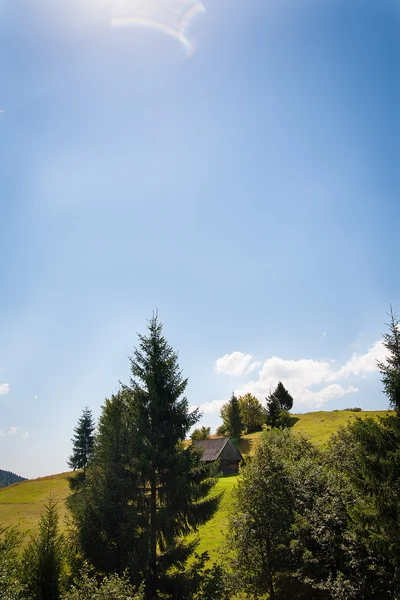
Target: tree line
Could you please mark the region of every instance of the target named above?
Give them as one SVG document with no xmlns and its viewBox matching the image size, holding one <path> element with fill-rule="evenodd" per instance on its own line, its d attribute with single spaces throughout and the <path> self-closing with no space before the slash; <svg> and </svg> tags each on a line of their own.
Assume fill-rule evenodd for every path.
<svg viewBox="0 0 400 600">
<path fill-rule="evenodd" d="M 275 388 L 266 399 L 266 406 L 264 407 L 258 399 L 250 393 L 237 397 L 233 392 L 228 402 L 221 407 L 220 416 L 222 420 L 222 424 L 216 429 L 216 434 L 222 436 L 230 436 L 234 441 L 238 442 L 241 438 L 243 433 L 247 434 L 263 430 L 264 425 L 271 427 L 288 427 L 291 423 L 290 411 L 293 406 L 293 398 L 285 387 L 280 380 Z M 199 440 L 208 438 L 211 434 L 211 428 L 203 426 L 194 430 L 191 435 L 191 440 Z"/>
</svg>

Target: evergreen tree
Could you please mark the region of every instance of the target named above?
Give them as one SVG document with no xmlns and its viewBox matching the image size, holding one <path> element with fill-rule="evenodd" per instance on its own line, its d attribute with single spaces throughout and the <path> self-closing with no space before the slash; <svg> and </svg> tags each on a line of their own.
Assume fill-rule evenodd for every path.
<svg viewBox="0 0 400 600">
<path fill-rule="evenodd" d="M 84 485 L 73 488 L 73 492 L 68 499 L 68 505 L 76 525 L 76 534 L 78 545 L 85 556 L 98 572 L 122 574 L 127 568 L 136 584 L 142 580 L 143 558 L 146 552 L 138 531 L 142 527 L 140 498 L 141 492 L 137 465 L 132 456 L 132 437 L 134 433 L 131 413 L 129 404 L 130 396 L 125 392 L 121 391 L 105 400 L 100 417 L 93 456 L 88 467 Z"/>
<path fill-rule="evenodd" d="M 388 352 L 385 362 L 378 362 L 378 367 L 382 376 L 382 381 L 384 385 L 385 394 L 388 396 L 391 407 L 395 409 L 398 415 L 400 415 L 400 321 L 396 313 L 394 313 L 391 305 L 389 314 L 390 320 L 387 326 L 390 328 L 388 333 L 383 334 L 383 344 Z"/>
<path fill-rule="evenodd" d="M 273 393 L 274 398 L 278 401 L 280 409 L 288 412 L 292 409 L 293 405 L 293 399 L 282 383 L 283 382 L 279 381 Z"/>
<path fill-rule="evenodd" d="M 45 513 L 41 516 L 39 524 L 39 532 L 31 541 L 24 551 L 22 559 L 22 575 L 23 581 L 26 585 L 28 590 L 27 597 L 33 600 L 58 600 L 60 597 L 60 578 L 62 569 L 63 551 L 63 537 L 59 534 L 58 527 L 58 515 L 56 505 L 50 496 L 45 509 Z"/>
<path fill-rule="evenodd" d="M 266 412 L 266 419 L 267 425 L 273 427 L 277 427 L 279 423 L 279 418 L 281 413 L 281 409 L 279 401 L 272 393 L 266 398 L 267 403 Z"/>
<path fill-rule="evenodd" d="M 187 585 L 186 561 L 194 550 L 197 540 L 186 543 L 185 538 L 211 517 L 219 503 L 219 496 L 207 497 L 216 482 L 216 468 L 202 463 L 200 453 L 191 447 L 185 447 L 183 443 L 190 429 L 200 418 L 198 410 L 190 412 L 187 399 L 183 396 L 187 383 L 178 366 L 177 356 L 162 334 L 162 326 L 154 316 L 150 321 L 148 336 L 139 335 L 139 344 L 131 361 L 131 378 L 129 386 L 123 386 L 121 391 L 104 405 L 93 455 L 88 467 L 85 483 L 71 495 L 68 502 L 75 520 L 82 551 L 99 571 L 122 574 L 127 568 L 132 583 L 145 582 L 146 599 L 151 600 L 158 595 L 164 598 L 185 598 L 182 591 L 188 588 L 193 596 L 193 588 Z"/>
<path fill-rule="evenodd" d="M 220 413 L 223 423 L 224 430 L 226 434 L 238 441 L 241 437 L 242 433 L 242 420 L 239 401 L 238 400 L 234 393 L 232 393 L 230 400 L 222 406 Z"/>
<path fill-rule="evenodd" d="M 74 470 L 82 468 L 85 475 L 88 462 L 93 452 L 94 436 L 95 425 L 93 419 L 91 410 L 86 406 L 79 420 L 77 425 L 74 429 L 74 436 L 72 440 L 73 446 L 73 451 L 68 461 L 68 466 Z"/>
<path fill-rule="evenodd" d="M 187 398 L 183 395 L 187 386 L 187 379 L 183 379 L 177 355 L 162 334 L 162 325 L 154 315 L 149 323 L 147 336 L 139 335 L 139 344 L 131 361 L 131 374 L 130 386 L 124 388 L 130 395 L 130 406 L 135 429 L 133 455 L 143 487 L 143 515 L 145 523 L 145 537 L 148 543 L 146 589 L 147 600 L 155 598 L 161 589 L 171 597 L 178 593 L 173 584 L 174 578 L 169 578 L 167 572 L 174 565 L 183 567 L 195 547 L 195 543 L 184 544 L 183 538 L 209 519 L 218 507 L 219 497 L 206 498 L 216 481 L 214 467 L 201 464 L 200 455 L 189 447 L 185 449 L 183 443 L 190 429 L 201 418 L 198 410 L 190 412 Z"/>
<path fill-rule="evenodd" d="M 249 433 L 256 431 L 260 431 L 265 420 L 265 412 L 261 404 L 257 398 L 248 392 L 247 394 L 239 397 L 240 412 L 243 424 L 246 428 L 246 432 Z"/>
<path fill-rule="evenodd" d="M 288 414 L 293 405 L 293 399 L 280 380 L 275 389 L 266 399 L 267 403 L 266 414 L 266 423 L 272 427 L 287 427 L 290 418 Z"/>
</svg>

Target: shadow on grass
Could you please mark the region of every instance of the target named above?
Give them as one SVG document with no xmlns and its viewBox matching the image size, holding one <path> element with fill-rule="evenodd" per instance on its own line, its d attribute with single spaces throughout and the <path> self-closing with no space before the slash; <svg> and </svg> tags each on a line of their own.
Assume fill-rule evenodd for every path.
<svg viewBox="0 0 400 600">
<path fill-rule="evenodd" d="M 294 426 L 299 420 L 299 418 L 297 417 L 290 416 L 290 418 L 288 420 L 288 427 L 290 428 Z"/>
</svg>

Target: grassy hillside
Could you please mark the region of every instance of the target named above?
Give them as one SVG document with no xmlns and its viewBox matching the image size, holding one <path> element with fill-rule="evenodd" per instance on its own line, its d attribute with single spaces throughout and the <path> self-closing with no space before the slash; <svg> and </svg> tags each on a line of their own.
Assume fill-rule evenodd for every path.
<svg viewBox="0 0 400 600">
<path fill-rule="evenodd" d="M 316 445 L 322 447 L 329 441 L 330 436 L 340 428 L 358 417 L 362 418 L 373 417 L 384 417 L 392 411 L 366 411 L 356 412 L 343 410 L 341 411 L 323 411 L 292 415 L 293 427 L 293 431 L 300 433 L 306 436 Z M 239 448 L 244 457 L 253 455 L 263 432 L 256 432 L 246 436 L 240 441 Z"/>
<path fill-rule="evenodd" d="M 50 492 L 57 503 L 60 515 L 60 524 L 63 528 L 66 513 L 65 500 L 68 494 L 68 472 L 58 475 L 22 482 L 0 489 L 0 524 L 7 526 L 13 524 L 19 524 L 24 531 L 35 531 L 40 516 Z M 307 435 L 313 443 L 322 446 L 327 443 L 331 434 L 335 432 L 341 426 L 354 419 L 358 416 L 362 418 L 369 416 L 385 416 L 388 411 L 355 412 L 345 411 L 327 412 L 321 411 L 299 415 L 293 415 L 293 430 Z M 217 491 L 225 491 L 219 510 L 212 520 L 202 528 L 199 533 L 201 540 L 198 551 L 208 550 L 212 559 L 216 558 L 226 527 L 231 495 L 237 477 L 230 477 L 220 478 L 217 487 Z M 261 431 L 244 437 L 240 444 L 240 450 L 245 457 L 252 456 L 261 438 Z"/>
<path fill-rule="evenodd" d="M 65 501 L 69 491 L 67 477 L 71 474 L 67 473 L 22 482 L 0 489 L 0 524 L 4 526 L 19 524 L 22 531 L 36 531 L 38 522 L 50 493 L 51 493 L 53 500 L 57 502 L 60 516 L 60 526 L 63 527 L 66 512 Z"/>
</svg>

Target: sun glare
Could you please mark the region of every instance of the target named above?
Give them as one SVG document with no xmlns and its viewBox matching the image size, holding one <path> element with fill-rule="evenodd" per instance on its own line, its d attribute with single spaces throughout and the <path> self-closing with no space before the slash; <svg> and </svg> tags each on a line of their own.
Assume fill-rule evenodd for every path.
<svg viewBox="0 0 400 600">
<path fill-rule="evenodd" d="M 132 26 L 148 27 L 159 30 L 173 37 L 182 43 L 188 55 L 192 54 L 195 48 L 193 40 L 189 37 L 189 28 L 194 19 L 201 14 L 205 14 L 205 6 L 198 0 L 115 0 L 113 7 L 113 14 L 112 23 L 113 27 Z"/>
</svg>

